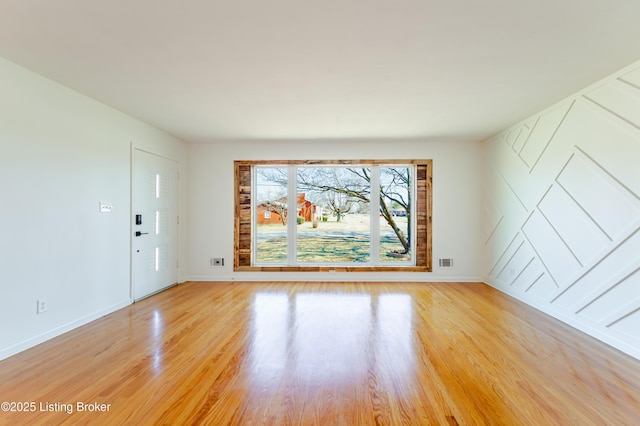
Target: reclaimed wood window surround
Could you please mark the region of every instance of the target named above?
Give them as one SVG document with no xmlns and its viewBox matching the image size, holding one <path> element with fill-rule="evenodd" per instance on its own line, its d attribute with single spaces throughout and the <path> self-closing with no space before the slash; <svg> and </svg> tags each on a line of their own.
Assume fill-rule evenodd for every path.
<svg viewBox="0 0 640 426">
<path fill-rule="evenodd" d="M 285 160 L 283 161 L 234 161 L 235 191 L 234 212 L 234 271 L 242 271 L 265 272 L 269 271 L 314 272 L 325 272 L 329 271 L 344 272 L 385 271 L 420 272 L 432 272 L 432 234 L 431 230 L 432 214 L 432 160 L 323 160 L 319 161 L 307 160 Z M 386 266 L 330 265 L 284 266 L 252 265 L 253 228 L 252 223 L 253 212 L 252 199 L 252 170 L 254 166 L 283 166 L 298 165 L 303 166 L 326 165 L 394 165 L 393 164 L 416 165 L 416 207 L 415 216 L 416 222 L 415 265 L 408 266 L 394 265 Z"/>
</svg>

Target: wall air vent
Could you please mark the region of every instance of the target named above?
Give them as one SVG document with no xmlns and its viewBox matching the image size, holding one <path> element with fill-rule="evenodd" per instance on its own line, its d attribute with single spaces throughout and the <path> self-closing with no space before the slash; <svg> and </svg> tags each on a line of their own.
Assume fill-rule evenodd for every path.
<svg viewBox="0 0 640 426">
<path fill-rule="evenodd" d="M 453 259 L 451 258 L 440 258 L 439 261 L 439 267 L 442 268 L 453 268 Z"/>
</svg>

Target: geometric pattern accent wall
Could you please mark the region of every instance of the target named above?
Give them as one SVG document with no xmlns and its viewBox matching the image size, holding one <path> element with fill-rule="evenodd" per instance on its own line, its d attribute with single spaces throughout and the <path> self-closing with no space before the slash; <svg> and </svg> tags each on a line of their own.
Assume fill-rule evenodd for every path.
<svg viewBox="0 0 640 426">
<path fill-rule="evenodd" d="M 485 143 L 485 177 L 483 214 L 486 274 L 488 283 L 640 359 L 640 63 L 607 79 L 502 133 Z"/>
</svg>

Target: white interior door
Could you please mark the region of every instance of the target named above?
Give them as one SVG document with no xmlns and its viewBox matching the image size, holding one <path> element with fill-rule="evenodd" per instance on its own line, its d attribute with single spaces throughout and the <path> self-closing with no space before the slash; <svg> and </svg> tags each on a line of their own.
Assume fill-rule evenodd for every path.
<svg viewBox="0 0 640 426">
<path fill-rule="evenodd" d="M 162 290 L 178 282 L 178 162 L 134 148 L 133 153 L 132 214 L 132 277 L 133 299 L 138 300 Z"/>
</svg>

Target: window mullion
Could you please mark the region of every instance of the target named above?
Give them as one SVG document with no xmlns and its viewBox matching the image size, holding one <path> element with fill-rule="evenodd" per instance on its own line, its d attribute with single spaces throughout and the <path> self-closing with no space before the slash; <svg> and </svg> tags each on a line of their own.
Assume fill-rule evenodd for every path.
<svg viewBox="0 0 640 426">
<path fill-rule="evenodd" d="M 370 191 L 370 263 L 373 265 L 379 265 L 380 261 L 380 202 L 379 198 L 380 194 L 380 167 L 374 164 L 371 168 Z"/>
<path fill-rule="evenodd" d="M 297 266 L 297 168 L 294 164 L 288 167 L 287 205 L 288 212 L 287 213 L 287 231 L 288 251 L 287 264 L 291 266 Z"/>
</svg>

